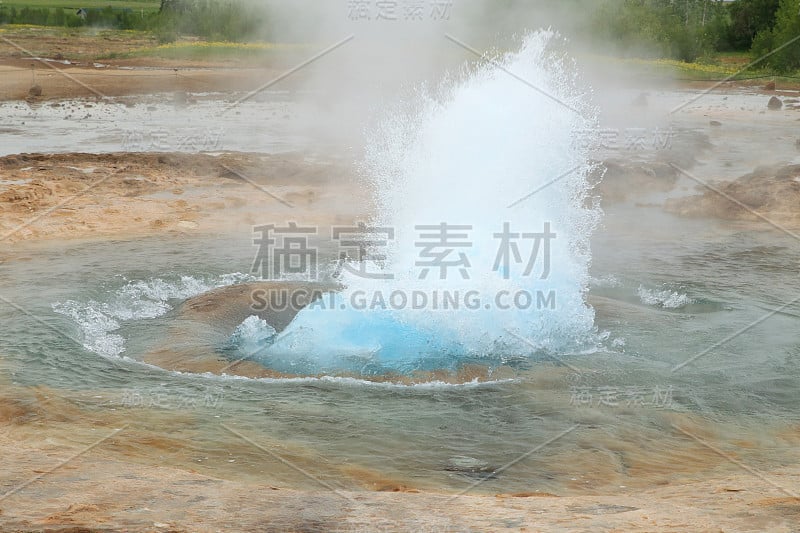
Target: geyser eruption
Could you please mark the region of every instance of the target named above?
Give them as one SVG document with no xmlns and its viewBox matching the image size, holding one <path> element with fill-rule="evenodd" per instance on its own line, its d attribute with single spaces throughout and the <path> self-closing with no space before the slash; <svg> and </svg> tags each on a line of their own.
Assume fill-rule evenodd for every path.
<svg viewBox="0 0 800 533">
<path fill-rule="evenodd" d="M 476 69 L 459 81 L 443 85 L 435 96 L 417 97 L 413 104 L 389 114 L 372 139 L 364 169 L 376 193 L 376 214 L 366 230 L 372 245 L 362 263 L 346 265 L 341 279 L 346 289 L 301 311 L 294 320 L 257 359 L 273 369 L 294 373 L 356 372 L 366 374 L 454 368 L 465 362 L 482 362 L 490 366 L 537 351 L 564 352 L 583 348 L 592 337 L 594 312 L 584 301 L 590 257 L 588 239 L 599 217 L 597 208 L 587 206 L 588 176 L 591 169 L 585 139 L 597 124 L 585 88 L 579 84 L 573 64 L 557 50 L 561 39 L 551 31 L 541 31 L 527 37 L 520 50 Z"/>
</svg>

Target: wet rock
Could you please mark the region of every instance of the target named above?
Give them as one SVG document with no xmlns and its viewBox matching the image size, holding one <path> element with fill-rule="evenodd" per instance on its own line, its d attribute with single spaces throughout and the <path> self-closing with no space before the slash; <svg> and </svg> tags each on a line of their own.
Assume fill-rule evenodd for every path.
<svg viewBox="0 0 800 533">
<path fill-rule="evenodd" d="M 649 163 L 610 159 L 601 163 L 593 178 L 599 182 L 595 188 L 600 195 L 604 204 L 624 202 L 635 198 L 640 195 L 655 192 L 668 192 L 674 188 L 678 180 L 678 172 L 666 163 L 656 162 Z"/>
<path fill-rule="evenodd" d="M 722 126 L 722 123 L 718 121 L 714 120 L 711 120 L 709 124 L 712 126 L 717 127 Z"/>
<path fill-rule="evenodd" d="M 32 86 L 29 90 L 28 95 L 30 97 L 39 97 L 43 94 L 42 87 L 37 84 Z"/>
<path fill-rule="evenodd" d="M 268 282 L 248 283 L 221 287 L 188 299 L 169 314 L 174 320 L 167 336 L 150 351 L 144 355 L 144 361 L 165 369 L 196 373 L 210 373 L 248 376 L 253 377 L 282 377 L 281 373 L 270 370 L 256 362 L 244 360 L 233 361 L 213 351 L 197 350 L 208 337 L 229 338 L 245 319 L 254 315 L 265 321 L 277 331 L 283 331 L 304 306 L 330 292 L 341 290 L 338 284 L 307 282 Z"/>
<path fill-rule="evenodd" d="M 482 460 L 466 456 L 454 456 L 449 459 L 444 467 L 444 471 L 455 472 L 472 477 L 476 477 L 482 479 L 490 479 L 496 477 L 496 468 L 491 467 L 488 463 Z"/>
<path fill-rule="evenodd" d="M 782 109 L 783 105 L 782 101 L 778 98 L 774 96 L 772 96 L 768 102 L 767 107 L 772 110 L 777 110 Z"/>
<path fill-rule="evenodd" d="M 187 300 L 176 311 L 181 320 L 194 320 L 202 322 L 206 328 L 212 327 L 224 329 L 226 335 L 230 335 L 238 324 L 251 315 L 255 315 L 266 321 L 279 332 L 285 329 L 300 309 L 325 293 L 341 290 L 341 285 L 330 283 L 276 281 L 248 283 L 228 286 L 212 290 Z M 278 309 L 269 308 L 270 296 L 282 297 L 296 294 L 301 297 L 295 297 L 294 303 L 298 304 L 297 308 L 287 305 Z"/>
<path fill-rule="evenodd" d="M 732 181 L 712 184 L 716 190 L 706 189 L 701 194 L 689 197 L 670 199 L 665 204 L 665 209 L 675 214 L 690 217 L 712 217 L 730 220 L 747 220 L 758 221 L 765 217 L 777 223 L 788 224 L 800 224 L 800 164 L 774 167 L 759 167 L 752 173 L 740 177 Z"/>
</svg>

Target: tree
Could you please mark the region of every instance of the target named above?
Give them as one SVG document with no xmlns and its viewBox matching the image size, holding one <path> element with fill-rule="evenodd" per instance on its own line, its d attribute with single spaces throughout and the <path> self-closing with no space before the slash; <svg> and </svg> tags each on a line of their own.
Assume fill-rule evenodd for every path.
<svg viewBox="0 0 800 533">
<path fill-rule="evenodd" d="M 770 29 L 765 29 L 758 33 L 753 42 L 752 53 L 757 59 L 771 54 L 764 58 L 764 64 L 783 72 L 791 71 L 800 68 L 800 19 L 798 15 L 800 8 L 800 0 L 780 0 L 780 4 L 776 14 L 774 27 Z"/>
<path fill-rule="evenodd" d="M 775 23 L 776 14 L 781 0 L 738 0 L 729 6 L 729 11 L 731 19 L 730 23 L 729 40 L 731 47 L 737 50 L 749 50 L 756 35 L 761 31 L 772 29 Z"/>
<path fill-rule="evenodd" d="M 640 54 L 662 57 L 671 57 L 687 61 L 692 61 L 711 54 L 726 45 L 728 17 L 723 4 L 717 0 L 606 0 L 599 8 L 593 25 L 595 34 L 603 41 L 616 44 L 620 52 Z"/>
</svg>

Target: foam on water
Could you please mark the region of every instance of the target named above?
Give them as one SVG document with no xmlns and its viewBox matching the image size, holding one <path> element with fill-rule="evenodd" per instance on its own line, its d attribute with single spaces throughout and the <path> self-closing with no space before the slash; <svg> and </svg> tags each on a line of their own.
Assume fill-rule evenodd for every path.
<svg viewBox="0 0 800 533">
<path fill-rule="evenodd" d="M 345 288 L 332 306 L 313 306 L 300 312 L 293 322 L 259 358 L 266 365 L 286 372 L 317 373 L 343 369 L 368 373 L 456 367 L 462 362 L 477 359 L 492 364 L 538 350 L 560 352 L 585 349 L 593 333 L 594 312 L 584 301 L 590 257 L 588 239 L 598 220 L 599 210 L 586 205 L 590 165 L 587 143 L 579 141 L 597 125 L 587 91 L 577 78 L 574 64 L 559 52 L 560 39 L 550 31 L 541 31 L 528 37 L 518 52 L 471 71 L 461 81 L 445 83 L 435 94 L 417 95 L 389 114 L 372 137 L 363 171 L 377 195 L 373 226 L 393 229 L 383 273 L 392 273 L 393 279 L 369 279 L 345 271 Z M 422 280 L 420 234 L 432 232 L 417 226 L 442 224 L 470 226 L 453 233 L 465 233 L 469 247 L 455 247 L 445 260 L 457 259 L 462 251 L 469 261 L 465 277 L 458 267 L 447 269 L 443 280 L 436 266 Z M 511 232 L 542 233 L 547 226 L 557 236 L 550 241 L 550 271 L 546 272 L 543 246 L 529 276 L 524 273 L 534 240 L 516 240 L 521 259 L 495 269 L 505 222 Z M 391 292 L 431 295 L 436 290 L 475 296 L 471 304 L 445 310 L 427 305 L 417 308 L 386 305 Z M 498 294 L 516 295 L 520 292 L 531 295 L 534 304 L 525 308 L 499 309 Z M 555 307 L 538 305 L 539 297 L 554 298 Z M 354 301 L 374 302 L 378 304 L 356 307 Z"/>
<path fill-rule="evenodd" d="M 253 315 L 246 319 L 237 327 L 229 340 L 230 346 L 244 353 L 253 353 L 258 351 L 272 343 L 277 333 L 275 329 L 264 320 L 257 316 Z"/>
<path fill-rule="evenodd" d="M 640 299 L 643 304 L 668 309 L 676 309 L 681 308 L 693 303 L 693 300 L 686 294 L 668 289 L 649 289 L 642 286 L 638 286 L 637 293 Z"/>
<path fill-rule="evenodd" d="M 169 374 L 178 377 L 189 377 L 193 378 L 199 376 L 210 381 L 219 382 L 255 382 L 269 384 L 309 386 L 307 385 L 332 386 L 338 388 L 354 387 L 359 388 L 410 390 L 419 390 L 430 391 L 460 389 L 482 389 L 511 384 L 520 382 L 522 380 L 511 378 L 481 380 L 477 378 L 466 382 L 456 383 L 434 380 L 407 383 L 392 381 L 378 381 L 342 376 L 335 376 L 325 375 L 317 377 L 308 376 L 304 377 L 268 378 L 256 378 L 238 375 L 206 373 L 199 374 L 176 371 L 170 371 Z M 158 366 L 152 368 L 158 370 Z"/>
<path fill-rule="evenodd" d="M 112 293 L 107 301 L 101 302 L 94 300 L 83 302 L 72 300 L 54 303 L 52 307 L 55 312 L 70 317 L 79 329 L 84 347 L 91 352 L 107 357 L 118 356 L 125 352 L 125 338 L 115 332 L 119 330 L 124 322 L 156 318 L 163 315 L 172 309 L 170 301 L 184 300 L 215 288 L 253 280 L 252 276 L 239 273 L 232 273 L 209 279 L 196 278 L 192 276 L 183 276 L 177 280 L 152 279 L 145 281 L 131 281 Z"/>
</svg>

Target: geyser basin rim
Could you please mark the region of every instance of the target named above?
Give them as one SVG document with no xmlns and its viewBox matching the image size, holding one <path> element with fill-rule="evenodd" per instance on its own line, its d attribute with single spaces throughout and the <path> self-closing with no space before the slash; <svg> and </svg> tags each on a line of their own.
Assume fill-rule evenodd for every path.
<svg viewBox="0 0 800 533">
<path fill-rule="evenodd" d="M 507 378 L 483 380 L 476 378 L 462 382 L 450 382 L 437 379 L 404 382 L 400 381 L 366 379 L 349 376 L 333 376 L 329 375 L 284 377 L 279 378 L 271 377 L 252 377 L 234 374 L 217 374 L 209 372 L 201 373 L 174 371 L 167 370 L 168 374 L 180 377 L 191 378 L 201 377 L 205 379 L 223 381 L 249 381 L 267 384 L 286 385 L 334 385 L 338 387 L 352 386 L 360 388 L 365 386 L 380 389 L 401 389 L 434 390 L 456 388 L 481 388 L 507 384 L 518 383 L 524 380 L 517 378 Z M 159 367 L 152 366 L 157 369 L 166 370 Z"/>
</svg>

